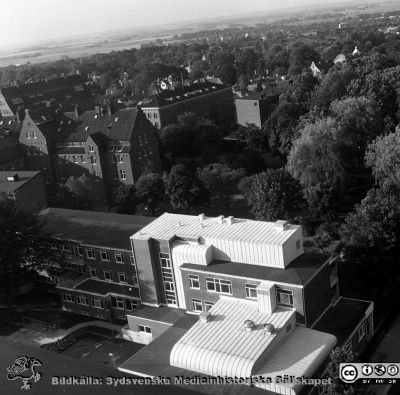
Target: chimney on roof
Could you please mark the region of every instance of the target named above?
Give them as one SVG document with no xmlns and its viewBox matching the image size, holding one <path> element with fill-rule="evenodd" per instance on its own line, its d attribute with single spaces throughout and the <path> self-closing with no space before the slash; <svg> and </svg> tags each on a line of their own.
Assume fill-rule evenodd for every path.
<svg viewBox="0 0 400 395">
<path fill-rule="evenodd" d="M 61 73 L 60 76 L 61 78 L 65 78 L 65 73 Z"/>
<path fill-rule="evenodd" d="M 76 104 L 75 107 L 74 111 L 75 113 L 75 117 L 78 118 L 81 112 L 78 104 Z"/>
<path fill-rule="evenodd" d="M 50 100 L 48 100 L 46 99 L 45 103 L 45 107 L 48 108 L 50 108 L 51 104 Z"/>
<path fill-rule="evenodd" d="M 10 182 L 17 182 L 19 179 L 18 173 L 13 174 L 15 175 L 7 176 L 7 181 Z"/>
</svg>

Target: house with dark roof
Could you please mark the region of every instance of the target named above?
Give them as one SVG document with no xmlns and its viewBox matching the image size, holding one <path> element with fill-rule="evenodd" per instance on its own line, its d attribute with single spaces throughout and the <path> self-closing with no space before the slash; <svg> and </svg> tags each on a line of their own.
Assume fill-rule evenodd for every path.
<svg viewBox="0 0 400 395">
<path fill-rule="evenodd" d="M 222 128 L 228 129 L 235 121 L 232 92 L 231 87 L 216 83 L 202 82 L 200 83 L 194 83 L 189 86 L 185 85 L 171 89 L 164 90 L 139 103 L 139 105 L 150 122 L 158 129 L 177 121 L 177 117 L 185 113 L 192 112 L 199 116 L 213 120 L 216 124 Z"/>
<path fill-rule="evenodd" d="M 12 111 L 12 115 L 15 115 L 19 107 L 32 110 L 48 107 L 55 107 L 62 106 L 68 109 L 72 109 L 76 104 L 86 109 L 93 108 L 94 104 L 93 97 L 85 85 L 85 82 L 79 74 L 66 75 L 51 77 L 41 80 L 0 89 L 8 108 Z"/>
<path fill-rule="evenodd" d="M 24 211 L 39 212 L 47 207 L 47 197 L 44 180 L 42 173 L 38 171 L 17 171 L 0 171 L 0 198 L 13 199 L 17 206 Z"/>
<path fill-rule="evenodd" d="M 93 111 L 83 111 L 77 106 L 73 112 L 54 112 L 51 108 L 37 111 L 26 111 L 19 140 L 25 153 L 28 168 L 32 170 L 42 170 L 48 183 L 63 182 L 72 176 L 80 176 L 84 174 L 90 174 L 103 183 L 105 194 L 109 196 L 118 185 L 133 185 L 143 171 L 150 168 L 157 172 L 161 170 L 157 137 L 154 129 L 141 110 L 132 108 L 117 108 L 113 109 L 109 106 L 106 110 L 97 106 Z"/>
</svg>

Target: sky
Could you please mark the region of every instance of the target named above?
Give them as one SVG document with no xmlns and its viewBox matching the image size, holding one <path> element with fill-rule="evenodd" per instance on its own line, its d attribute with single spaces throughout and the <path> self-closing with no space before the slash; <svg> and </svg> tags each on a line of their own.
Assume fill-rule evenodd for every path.
<svg viewBox="0 0 400 395">
<path fill-rule="evenodd" d="M 143 26 L 172 23 L 193 20 L 249 13 L 274 9 L 301 6 L 312 4 L 321 4 L 321 0 L 1 0 L 0 11 L 2 16 L 0 26 L 0 46 L 6 45 L 65 37 L 74 35 Z"/>
</svg>

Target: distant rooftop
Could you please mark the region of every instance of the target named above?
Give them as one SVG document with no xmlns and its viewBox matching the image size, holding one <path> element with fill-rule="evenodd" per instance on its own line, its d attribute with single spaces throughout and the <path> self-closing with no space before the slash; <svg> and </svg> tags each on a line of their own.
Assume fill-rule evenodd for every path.
<svg viewBox="0 0 400 395">
<path fill-rule="evenodd" d="M 130 316 L 139 317 L 145 319 L 171 324 L 175 323 L 185 312 L 185 310 L 171 307 L 163 306 L 156 308 L 143 305 L 139 309 L 128 315 Z"/>
<path fill-rule="evenodd" d="M 91 211 L 84 211 L 55 208 L 49 208 L 40 213 L 47 218 L 44 228 L 44 233 L 50 234 L 54 237 L 62 239 L 74 240 L 84 244 L 120 249 L 131 250 L 130 240 L 129 237 L 140 229 L 155 219 L 151 217 L 126 215 Z"/>
<path fill-rule="evenodd" d="M 203 82 L 201 83 L 194 83 L 189 86 L 183 86 L 174 90 L 166 90 L 154 95 L 147 100 L 143 100 L 140 104 L 140 107 L 144 108 L 155 107 L 159 107 L 177 103 L 178 102 L 182 102 L 191 98 L 215 92 L 221 90 L 226 89 L 230 89 L 229 86 L 216 83 Z"/>
<path fill-rule="evenodd" d="M 14 192 L 34 177 L 41 173 L 38 171 L 0 171 L 0 192 Z M 9 182 L 6 177 L 13 177 L 17 175 L 16 181 L 10 180 Z"/>
<path fill-rule="evenodd" d="M 281 246 L 301 227 L 297 225 L 289 225 L 282 231 L 277 231 L 274 222 L 257 221 L 253 220 L 234 218 L 232 224 L 228 224 L 226 217 L 221 225 L 219 217 L 206 217 L 201 221 L 199 216 L 195 216 L 179 214 L 165 213 L 132 236 L 132 238 L 146 240 L 150 238 L 168 240 L 174 237 L 185 239 L 198 240 L 211 243 L 215 240 L 239 241 L 243 243 L 249 242 L 254 243 Z"/>
</svg>

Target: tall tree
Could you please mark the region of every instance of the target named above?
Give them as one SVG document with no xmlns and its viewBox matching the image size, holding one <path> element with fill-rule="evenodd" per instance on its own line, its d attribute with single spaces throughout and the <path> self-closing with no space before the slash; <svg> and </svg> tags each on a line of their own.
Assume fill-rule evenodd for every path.
<svg viewBox="0 0 400 395">
<path fill-rule="evenodd" d="M 236 190 L 239 179 L 243 177 L 245 172 L 243 168 L 235 169 L 231 169 L 228 165 L 219 163 L 213 163 L 201 168 L 197 169 L 197 174 L 202 183 L 208 190 L 210 195 L 218 197 L 219 196 L 224 197 L 226 204 L 226 208 L 229 208 L 230 197 L 234 192 Z"/>
<path fill-rule="evenodd" d="M 166 193 L 170 199 L 170 203 L 173 209 L 182 210 L 190 210 L 194 208 L 203 206 L 208 200 L 207 192 L 205 188 L 198 179 L 195 174 L 191 172 L 187 166 L 180 164 L 172 167 L 170 172 L 166 179 Z"/>
<path fill-rule="evenodd" d="M 135 186 L 136 190 L 136 195 L 139 201 L 145 204 L 149 209 L 153 214 L 157 206 L 160 202 L 164 196 L 165 189 L 164 182 L 160 175 L 157 173 L 145 173 L 140 176 Z"/>
<path fill-rule="evenodd" d="M 5 199 L 0 199 L 0 294 L 7 299 L 10 306 L 13 299 L 16 295 L 16 281 L 21 275 L 31 272 L 36 268 L 42 268 L 52 260 L 56 259 L 54 252 L 50 249 L 42 236 L 42 232 L 44 223 L 44 219 L 36 214 L 25 212 L 18 208 L 14 201 Z"/>
<path fill-rule="evenodd" d="M 299 213 L 301 209 L 302 199 L 302 191 L 301 186 L 285 169 L 270 169 L 265 172 L 248 177 L 242 180 L 239 186 L 249 204 L 252 215 L 258 220 L 273 221 L 280 219 L 284 219 L 293 220 Z"/>
<path fill-rule="evenodd" d="M 388 183 L 393 183 L 400 186 L 400 128 L 396 128 L 396 132 L 381 136 L 379 136 L 374 142 L 369 145 L 365 157 L 366 165 L 371 168 L 376 181 L 381 184 Z"/>
</svg>

